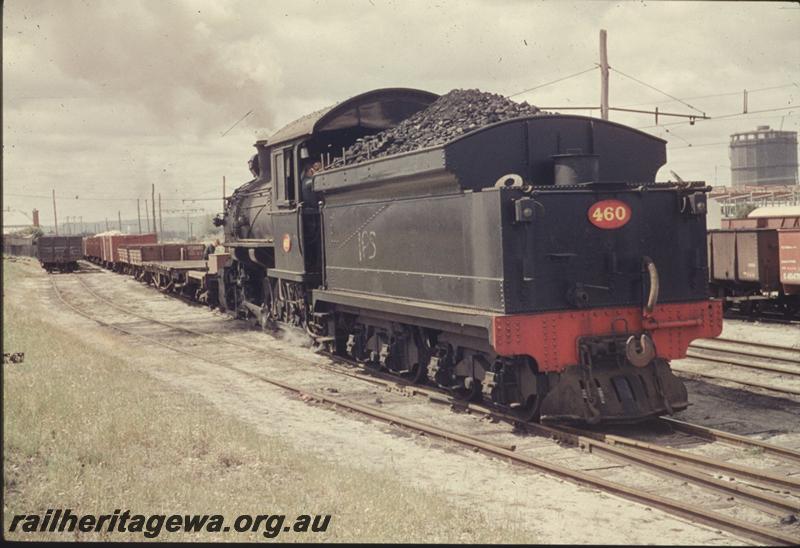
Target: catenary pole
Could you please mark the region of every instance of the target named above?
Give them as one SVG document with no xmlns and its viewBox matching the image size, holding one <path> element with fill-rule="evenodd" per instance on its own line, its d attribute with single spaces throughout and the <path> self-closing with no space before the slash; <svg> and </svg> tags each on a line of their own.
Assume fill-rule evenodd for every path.
<svg viewBox="0 0 800 548">
<path fill-rule="evenodd" d="M 57 215 L 56 204 L 55 191 L 53 188 L 52 192 L 53 204 L 54 222 L 55 230 L 55 234 L 57 237 L 58 233 L 58 228 Z"/>
<path fill-rule="evenodd" d="M 609 68 L 607 54 L 607 31 L 604 29 L 600 29 L 600 47 L 601 81 L 601 118 L 604 120 L 608 120 L 609 116 Z"/>
</svg>

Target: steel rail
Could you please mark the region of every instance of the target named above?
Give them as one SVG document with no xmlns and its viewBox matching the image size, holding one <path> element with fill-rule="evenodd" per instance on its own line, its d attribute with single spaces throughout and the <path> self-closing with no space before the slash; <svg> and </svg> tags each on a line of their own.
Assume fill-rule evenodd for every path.
<svg viewBox="0 0 800 548">
<path fill-rule="evenodd" d="M 764 441 L 708 427 L 685 422 L 671 417 L 660 417 L 659 420 L 677 430 L 710 440 L 725 442 L 733 445 L 753 447 L 775 455 L 800 461 L 800 451 L 765 442 Z"/>
<path fill-rule="evenodd" d="M 390 389 L 394 385 L 413 392 L 426 395 L 430 399 L 443 393 L 439 390 L 433 390 L 407 381 L 401 377 L 391 376 L 379 372 L 361 369 L 366 373 L 347 371 L 341 369 L 345 366 L 358 367 L 358 366 L 338 356 L 328 356 L 342 367 L 331 367 L 324 364 L 314 364 L 328 370 Z M 121 311 L 148 321 L 196 335 L 208 337 L 226 344 L 252 350 L 260 354 L 264 348 L 237 341 L 233 341 L 215 334 L 191 329 L 180 325 L 176 325 L 143 315 L 122 306 L 99 294 L 82 279 L 78 279 L 82 286 L 96 298 Z M 738 445 L 748 444 L 773 453 L 800 460 L 800 453 L 758 440 L 749 441 L 744 437 L 717 431 L 717 439 L 739 439 Z M 488 407 L 466 402 L 461 402 L 448 396 L 443 402 L 458 407 L 462 407 L 499 418 L 509 423 L 515 424 L 520 423 L 519 418 Z M 271 348 L 272 353 L 291 361 L 300 361 L 295 357 Z M 542 425 L 539 433 L 553 436 L 556 432 Z M 745 475 L 749 472 L 743 467 L 730 466 L 731 470 Z M 673 424 L 692 425 L 673 419 L 669 419 Z M 770 481 L 769 474 L 755 477 Z M 775 482 L 781 482 L 780 476 L 776 476 Z M 793 487 L 800 485 L 795 482 L 788 486 Z M 695 426 L 698 430 L 702 427 Z M 727 463 L 717 462 L 723 465 Z"/>
<path fill-rule="evenodd" d="M 724 313 L 724 318 L 732 320 L 748 322 L 758 321 L 762 323 L 786 325 L 800 325 L 800 320 L 793 318 L 786 318 L 781 314 L 767 314 L 766 312 L 762 312 L 755 317 L 736 312 L 736 310 L 729 310 Z"/>
<path fill-rule="evenodd" d="M 208 337 L 230 345 L 249 349 L 259 353 L 263 352 L 263 348 L 237 341 L 233 341 L 215 334 L 208 333 L 191 329 L 184 326 L 176 325 L 143 315 L 117 304 L 94 291 L 83 279 L 79 279 L 79 283 L 96 298 L 121 311 L 148 321 L 156 323 L 192 334 Z M 419 393 L 427 393 L 429 399 L 433 393 L 439 395 L 440 391 L 432 391 L 399 378 L 386 379 L 380 372 L 371 372 L 366 375 L 342 370 L 336 367 L 330 367 L 323 364 L 316 364 L 328 370 L 347 375 L 360 380 L 389 388 L 390 384 L 400 385 Z M 765 472 L 761 474 L 752 468 L 749 472 L 745 467 L 738 467 L 717 461 L 716 466 L 723 469 L 727 466 L 729 471 L 775 483 L 784 483 L 780 476 L 772 476 Z M 518 423 L 519 419 L 511 415 L 507 415 L 487 407 L 470 404 L 469 408 L 483 413 L 501 418 L 507 422 Z M 276 350 L 273 353 L 292 361 L 298 360 L 294 357 Z M 354 365 L 346 360 L 336 357 L 335 361 L 341 364 Z M 452 398 L 445 402 L 456 406 L 460 404 Z M 800 483 L 789 481 L 789 487 L 799 487 Z M 556 432 L 547 429 L 544 435 L 551 435 Z M 692 455 L 688 453 L 684 460 L 691 460 Z M 654 445 L 651 451 L 657 451 L 659 446 Z M 671 454 L 674 459 L 680 455 Z"/>
<path fill-rule="evenodd" d="M 53 277 L 50 278 L 57 296 L 64 304 L 86 318 L 126 334 L 155 343 L 171 350 L 200 360 L 216 366 L 220 366 L 291 392 L 300 394 L 334 406 L 352 410 L 384 421 L 436 436 L 469 447 L 550 473 L 579 484 L 589 485 L 674 514 L 741 534 L 759 541 L 791 545 L 800 544 L 800 538 L 720 514 L 709 510 L 596 477 L 586 473 L 518 454 L 503 447 L 461 434 L 423 423 L 365 405 L 352 402 L 324 394 L 310 392 L 275 379 L 246 370 L 218 359 L 213 359 L 164 342 L 157 339 L 132 332 L 95 317 L 65 300 Z"/>
<path fill-rule="evenodd" d="M 120 305 L 98 293 L 82 279 L 78 279 L 79 283 L 94 297 L 110 306 L 128 314 L 149 322 L 194 335 L 206 337 L 228 345 L 251 350 L 261 355 L 265 348 L 238 341 L 234 341 L 213 333 L 209 333 L 164 321 L 144 315 Z M 314 364 L 315 366 L 359 379 L 363 381 L 382 386 L 386 386 L 386 382 L 375 378 L 372 374 L 367 375 L 346 371 L 323 364 Z M 299 362 L 298 358 L 274 348 L 269 348 L 272 354 L 292 362 Z M 191 301 L 181 300 L 185 302 L 191 303 Z M 415 386 L 409 383 L 408 386 Z"/>
<path fill-rule="evenodd" d="M 711 350 L 719 350 L 722 352 L 728 352 L 732 354 L 744 354 L 758 358 L 773 359 L 800 363 L 800 358 L 782 358 L 769 356 L 762 354 L 740 352 L 739 350 L 727 350 L 724 348 L 706 344 L 709 343 L 721 343 L 756 348 L 767 348 L 771 350 L 776 350 L 780 352 L 793 352 L 800 356 L 800 348 L 795 348 L 778 344 L 765 343 L 754 341 L 739 341 L 735 339 L 728 339 L 724 337 L 717 337 L 713 339 L 700 339 L 691 343 L 690 346 L 696 348 L 707 348 Z"/>
<path fill-rule="evenodd" d="M 800 348 L 790 347 L 782 345 L 753 341 L 740 340 L 723 337 L 717 337 L 713 339 L 700 339 L 700 341 L 708 341 L 730 343 L 761 348 L 767 348 L 775 350 L 790 352 L 792 351 L 800 353 Z M 697 346 L 694 341 L 690 346 Z"/>
<path fill-rule="evenodd" d="M 775 356 L 766 355 L 762 353 L 746 350 L 739 350 L 719 345 L 693 342 L 690 346 L 691 349 L 700 349 L 741 356 L 746 356 L 769 360 L 778 361 L 800 365 L 800 358 L 791 357 Z M 800 350 L 788 348 L 781 349 L 770 347 L 764 347 L 780 352 L 793 352 L 800 357 Z M 742 346 L 747 346 L 747 343 L 742 343 Z"/>
<path fill-rule="evenodd" d="M 795 489 L 800 493 L 800 480 L 787 476 L 778 475 L 764 470 L 735 464 L 692 453 L 617 435 L 593 432 L 571 427 L 561 427 L 560 429 L 573 434 L 609 444 L 613 446 L 626 446 L 644 452 L 656 454 L 665 459 L 684 461 L 696 465 L 724 471 L 736 476 L 746 477 L 760 481 Z"/>
<path fill-rule="evenodd" d="M 734 358 L 728 358 L 717 356 L 709 356 L 703 353 L 695 352 L 689 349 L 686 355 L 691 358 L 715 363 L 719 363 L 760 370 L 767 371 L 794 376 L 800 376 L 800 368 L 784 367 L 777 365 L 761 363 L 755 363 L 738 360 Z"/>
<path fill-rule="evenodd" d="M 686 374 L 737 383 L 743 385 L 752 386 L 786 394 L 800 395 L 800 389 L 796 389 L 789 387 L 779 387 L 754 381 L 750 381 L 734 378 L 729 376 L 695 371 L 681 366 L 677 366 L 673 363 L 671 367 L 672 370 Z"/>
<path fill-rule="evenodd" d="M 787 513 L 800 513 L 800 503 L 794 502 L 743 486 L 730 483 L 710 476 L 678 462 L 677 459 L 662 458 L 646 451 L 639 450 L 628 447 L 618 447 L 614 444 L 599 440 L 590 436 L 585 436 L 569 429 L 556 429 L 560 434 L 562 440 L 567 433 L 567 440 L 572 436 L 574 442 L 592 452 L 599 452 L 620 460 L 631 462 L 659 474 L 690 481 L 717 492 L 727 495 L 732 494 L 745 503 L 769 514 L 783 518 Z"/>
</svg>

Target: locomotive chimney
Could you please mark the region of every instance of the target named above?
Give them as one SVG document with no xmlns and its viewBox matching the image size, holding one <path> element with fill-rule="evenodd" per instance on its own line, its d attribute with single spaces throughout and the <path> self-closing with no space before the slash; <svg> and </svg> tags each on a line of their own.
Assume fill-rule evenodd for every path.
<svg viewBox="0 0 800 548">
<path fill-rule="evenodd" d="M 569 149 L 566 154 L 560 154 L 552 156 L 554 164 L 554 180 L 556 185 L 574 185 L 584 183 L 594 183 L 599 181 L 599 156 L 595 154 L 588 154 L 584 153 L 579 149 Z"/>
<path fill-rule="evenodd" d="M 37 209 L 33 209 L 32 213 L 33 225 L 34 227 L 38 227 L 40 226 L 39 221 L 39 212 Z"/>
</svg>

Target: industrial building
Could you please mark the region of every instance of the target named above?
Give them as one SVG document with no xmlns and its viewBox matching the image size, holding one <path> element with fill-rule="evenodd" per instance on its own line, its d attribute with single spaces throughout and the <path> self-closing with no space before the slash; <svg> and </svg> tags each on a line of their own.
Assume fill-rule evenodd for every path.
<svg viewBox="0 0 800 548">
<path fill-rule="evenodd" d="M 785 186 L 798 184 L 797 137 L 797 132 L 774 130 L 767 126 L 758 126 L 755 131 L 744 132 L 731 135 L 730 147 L 731 177 L 733 187 L 756 186 Z"/>
</svg>

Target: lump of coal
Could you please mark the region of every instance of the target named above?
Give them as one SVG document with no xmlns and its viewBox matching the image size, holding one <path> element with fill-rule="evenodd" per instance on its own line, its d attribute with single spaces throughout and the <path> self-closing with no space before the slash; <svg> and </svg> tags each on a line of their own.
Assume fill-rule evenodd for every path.
<svg viewBox="0 0 800 548">
<path fill-rule="evenodd" d="M 501 95 L 483 92 L 476 89 L 455 89 L 440 97 L 428 107 L 405 120 L 395 127 L 373 135 L 366 136 L 345 151 L 345 164 L 353 164 L 372 159 L 442 144 L 483 126 L 505 120 L 539 114 L 541 110 L 525 102 L 517 103 Z"/>
</svg>

